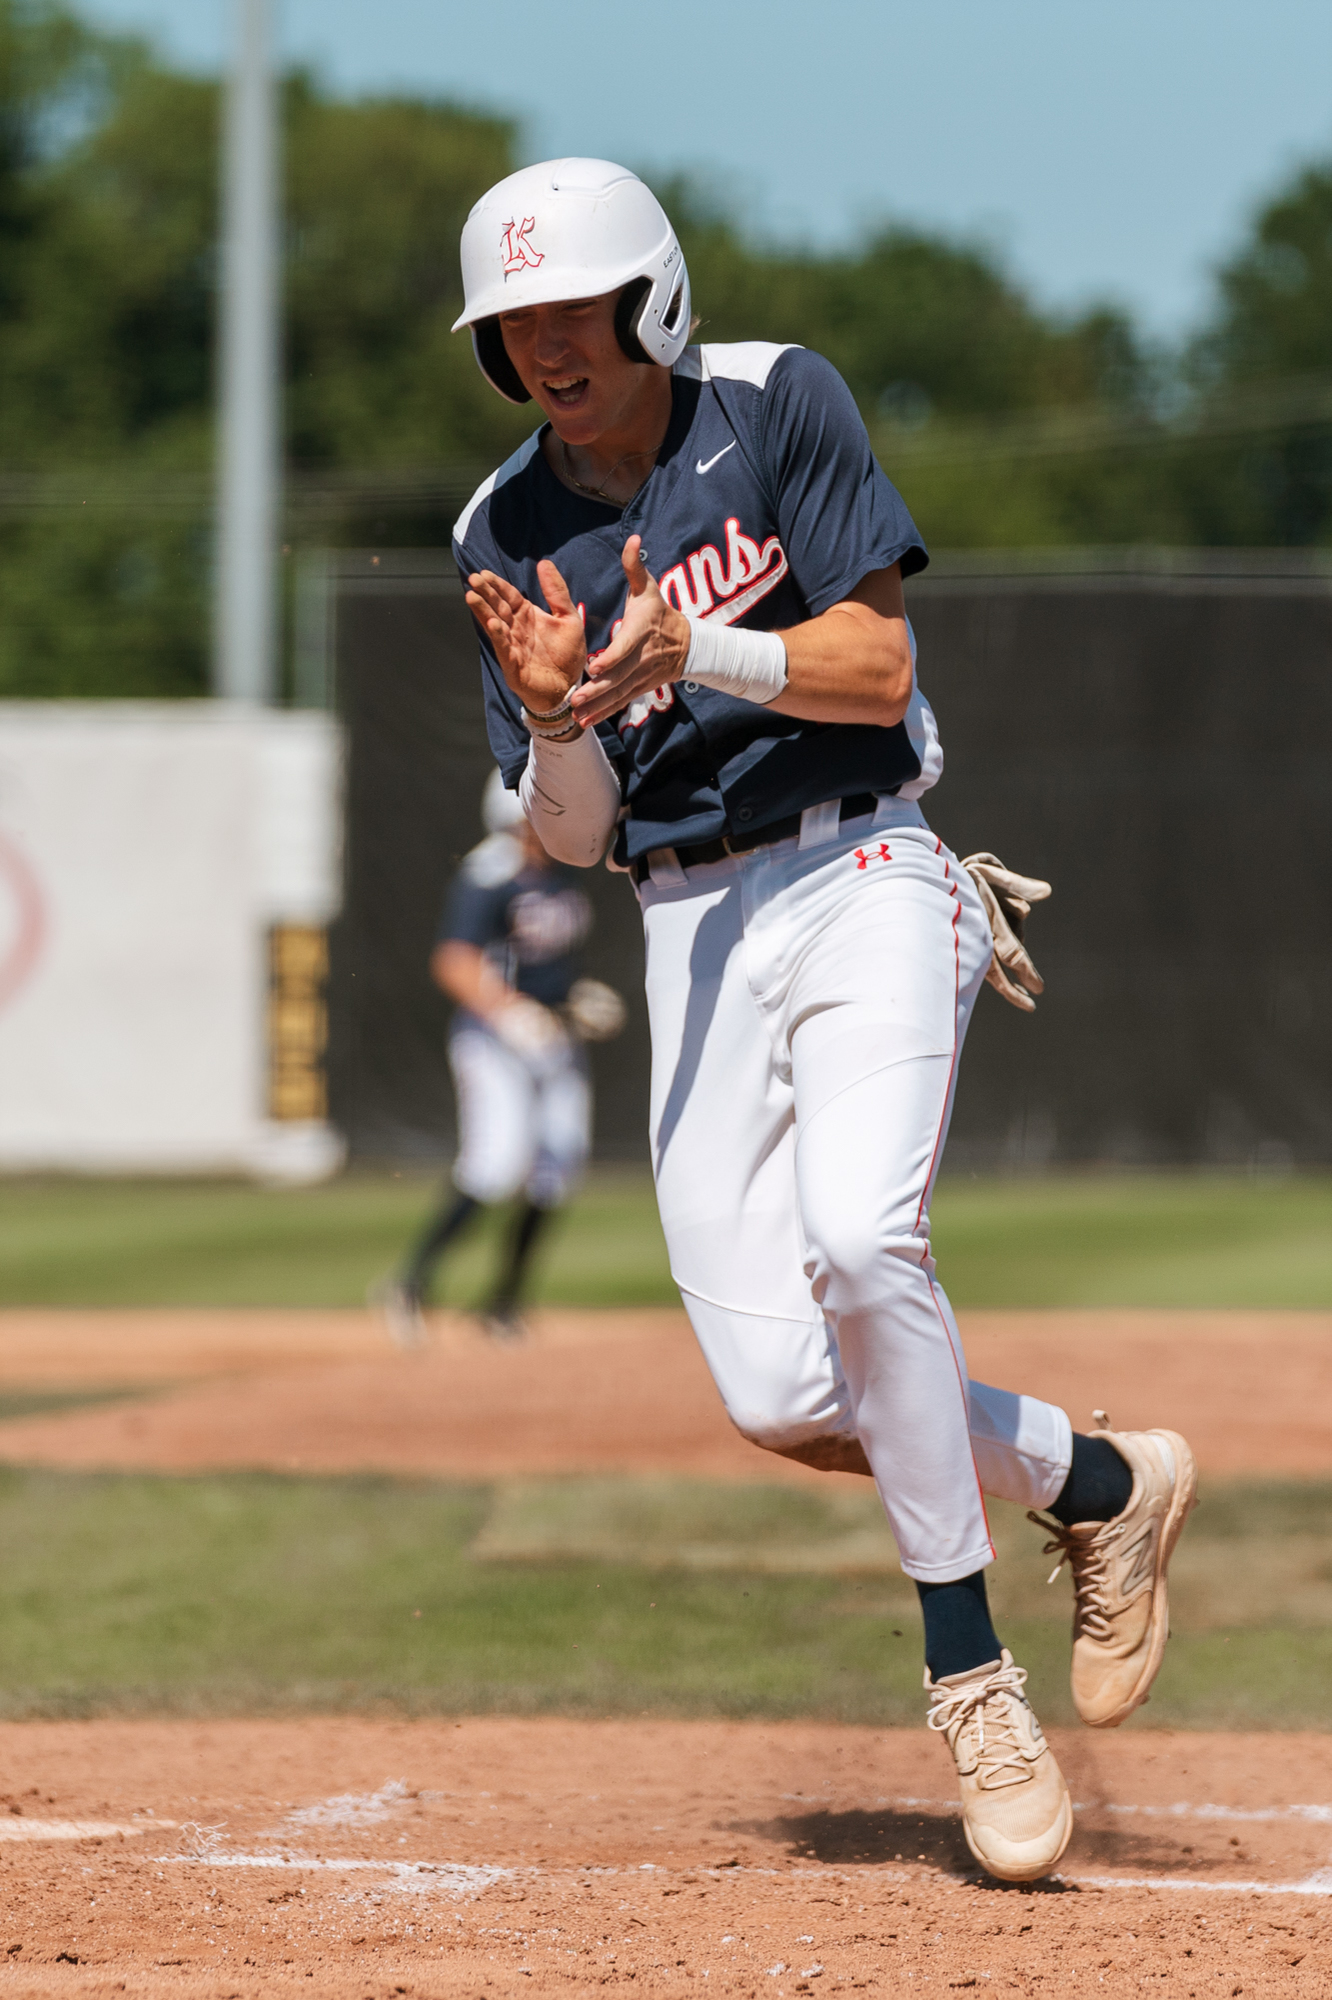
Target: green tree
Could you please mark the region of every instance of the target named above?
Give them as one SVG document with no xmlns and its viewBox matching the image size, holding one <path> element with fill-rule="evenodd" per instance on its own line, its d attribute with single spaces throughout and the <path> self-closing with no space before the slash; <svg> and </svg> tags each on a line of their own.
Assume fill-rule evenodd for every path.
<svg viewBox="0 0 1332 2000">
<path fill-rule="evenodd" d="M 1003 426 L 1054 412 L 1075 420 L 1105 415 L 1148 429 L 1157 367 L 1122 314 L 1102 308 L 1067 321 L 1039 313 L 988 250 L 899 227 L 880 228 L 856 251 L 835 256 L 775 252 L 748 244 L 687 180 L 662 190 L 683 237 L 703 339 L 771 338 L 813 346 L 834 362 L 857 396 L 884 465 L 897 480 L 930 542 L 965 546 L 1151 539 L 1173 521 L 1173 497 L 1162 491 L 1160 469 L 1132 455 L 1032 451 L 1030 439 L 1007 442 Z"/>
<path fill-rule="evenodd" d="M 703 338 L 790 340 L 815 347 L 836 364 L 869 416 L 881 413 L 917 424 L 933 413 L 946 417 L 991 416 L 1039 407 L 1132 402 L 1143 394 L 1145 364 L 1126 319 L 1103 309 L 1066 324 L 1039 315 L 987 251 L 895 226 L 877 231 L 856 253 L 831 256 L 766 251 L 744 243 L 730 219 L 710 212 L 692 184 L 680 181 L 662 191 L 683 238 Z"/>
<path fill-rule="evenodd" d="M 53 134 L 95 102 L 103 75 L 103 46 L 62 9 L 33 0 L 0 0 L 0 318 L 11 323 L 20 308 L 27 254 L 45 219 L 45 207 L 34 172 L 51 148 Z"/>
<path fill-rule="evenodd" d="M 1245 243 L 1218 275 L 1218 305 L 1212 324 L 1195 343 L 1189 358 L 1202 412 L 1242 395 L 1260 401 L 1265 390 L 1273 399 L 1272 425 L 1241 442 L 1200 454 L 1182 470 L 1201 540 L 1300 545 L 1332 541 L 1332 228 L 1332 161 L 1303 167 L 1259 214 Z"/>
<path fill-rule="evenodd" d="M 373 468 L 484 461 L 511 448 L 531 426 L 531 411 L 519 414 L 496 398 L 475 369 L 468 339 L 449 332 L 463 306 L 457 242 L 468 211 L 480 194 L 513 167 L 513 129 L 506 121 L 468 114 L 446 105 L 390 99 L 346 103 L 320 98 L 307 78 L 297 78 L 287 92 L 287 439 L 296 464 Z"/>
<path fill-rule="evenodd" d="M 449 327 L 460 306 L 456 240 L 471 201 L 512 164 L 509 126 L 439 105 L 397 100 L 348 103 L 321 98 L 307 78 L 296 76 L 285 91 L 284 208 L 286 221 L 285 400 L 288 455 L 297 466 L 421 464 L 487 451 L 510 435 Z M 114 95 L 94 129 L 36 178 L 48 210 L 26 285 L 26 340 L 18 343 L 11 363 L 22 431 L 8 449 L 102 456 L 186 436 L 203 462 L 211 429 L 217 277 L 218 91 L 213 83 L 165 72 L 141 56 L 122 61 Z"/>
<path fill-rule="evenodd" d="M 1105 308 L 1069 318 L 1042 312 L 985 247 L 885 224 L 855 249 L 830 256 L 755 244 L 689 180 L 660 189 L 684 237 L 704 339 L 794 340 L 827 354 L 853 387 L 885 464 L 935 545 L 1167 541 L 1327 541 L 1332 533 L 1332 441 L 1315 420 L 1332 378 L 1332 165 L 1310 166 L 1277 195 L 1219 278 L 1215 320 L 1187 356 L 1185 409 L 1167 418 L 1159 391 L 1176 363 L 1148 352 L 1125 316 Z M 206 690 L 217 298 L 218 86 L 165 68 L 141 42 L 93 34 L 56 0 L 0 0 L 0 693 L 187 694 Z M 284 84 L 285 350 L 288 540 L 443 542 L 458 497 L 533 428 L 534 410 L 505 405 L 475 370 L 467 338 L 449 332 L 461 302 L 456 240 L 471 202 L 515 163 L 515 131 L 505 119 L 410 97 L 339 101 L 299 73 Z"/>
<path fill-rule="evenodd" d="M 1216 379 L 1230 382 L 1332 372 L 1332 162 L 1305 167 L 1258 215 L 1250 239 L 1219 274 L 1220 313 L 1196 351 L 1199 365 Z"/>
<path fill-rule="evenodd" d="M 206 692 L 217 267 L 218 92 L 215 84 L 162 70 L 139 44 L 87 37 L 66 17 L 0 0 L 0 29 L 10 33 L 19 55 L 0 67 L 0 128 L 16 132 L 0 208 L 24 219 L 25 256 L 9 261 L 13 300 L 0 317 L 0 475 L 11 487 L 0 536 L 0 691 L 31 693 L 181 694 Z M 511 133 L 505 122 L 410 100 L 348 104 L 324 98 L 300 75 L 285 89 L 287 254 L 286 413 L 289 459 L 295 469 L 359 470 L 493 460 L 529 427 L 478 378 L 466 342 L 448 334 L 459 305 L 456 240 L 470 202 L 511 165 Z M 79 89 L 60 146 L 43 150 L 36 140 Z M 445 537 L 448 517 L 394 524 L 415 539 Z M 353 505 L 321 535 L 365 532 Z M 66 51 L 64 70 L 37 61 L 47 46 Z"/>
</svg>

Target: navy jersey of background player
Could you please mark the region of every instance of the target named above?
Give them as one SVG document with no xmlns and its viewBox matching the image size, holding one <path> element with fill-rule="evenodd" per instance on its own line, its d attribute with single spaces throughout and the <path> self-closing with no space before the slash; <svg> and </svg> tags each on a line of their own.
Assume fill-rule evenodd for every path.
<svg viewBox="0 0 1332 2000">
<path fill-rule="evenodd" d="M 525 863 L 520 842 L 503 833 L 490 837 L 467 855 L 446 899 L 437 942 L 466 942 L 482 950 L 513 989 L 551 1008 L 563 1004 L 579 972 L 576 954 L 591 929 L 593 913 L 590 901 L 578 882 L 578 872 L 559 864 L 532 866 Z"/>
<path fill-rule="evenodd" d="M 569 490 L 546 464 L 538 431 L 480 489 L 455 527 L 455 555 L 463 575 L 489 568 L 541 604 L 536 562 L 547 556 L 560 568 L 583 615 L 590 655 L 609 644 L 626 604 L 621 551 L 630 534 L 641 534 L 645 558 L 668 600 L 683 612 L 765 631 L 799 624 L 844 599 L 867 574 L 900 563 L 904 578 L 923 568 L 929 558 L 905 504 L 875 460 L 855 402 L 832 365 L 805 349 L 748 343 L 688 348 L 673 370 L 673 412 L 657 464 L 641 490 L 624 509 Z M 897 727 L 821 724 L 783 715 L 685 680 L 641 698 L 599 728 L 631 812 L 616 849 L 621 864 L 656 847 L 745 832 L 827 799 L 869 792 L 920 796 L 943 768 L 932 716 L 918 689 Z M 518 705 L 483 634 L 488 731 L 506 786 L 518 786 L 530 742 Z"/>
</svg>

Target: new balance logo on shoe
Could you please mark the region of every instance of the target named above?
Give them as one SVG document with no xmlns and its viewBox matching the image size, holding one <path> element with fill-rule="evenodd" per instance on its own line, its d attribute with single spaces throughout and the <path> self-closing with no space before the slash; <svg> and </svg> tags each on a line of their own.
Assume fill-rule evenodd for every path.
<svg viewBox="0 0 1332 2000">
<path fill-rule="evenodd" d="M 1123 1566 L 1120 1582 L 1120 1594 L 1123 1601 L 1127 1602 L 1142 1590 L 1151 1586 L 1154 1576 L 1157 1534 L 1157 1524 L 1154 1519 L 1134 1543 L 1121 1544 L 1120 1559 Z"/>
</svg>

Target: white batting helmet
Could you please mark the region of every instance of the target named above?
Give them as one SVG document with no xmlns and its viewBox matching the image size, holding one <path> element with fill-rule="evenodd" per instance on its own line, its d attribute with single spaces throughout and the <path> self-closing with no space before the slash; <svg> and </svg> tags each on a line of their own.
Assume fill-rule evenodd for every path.
<svg viewBox="0 0 1332 2000">
<path fill-rule="evenodd" d="M 470 326 L 478 365 L 492 385 L 512 403 L 531 400 L 504 348 L 497 317 L 501 311 L 621 292 L 614 322 L 621 347 L 632 361 L 672 366 L 689 340 L 691 290 L 681 248 L 669 219 L 647 186 L 628 170 L 603 160 L 575 158 L 546 162 L 511 175 L 487 192 L 470 212 L 460 240 L 465 306 L 452 331 Z"/>
<path fill-rule="evenodd" d="M 505 785 L 501 771 L 496 767 L 489 776 L 482 795 L 481 815 L 486 831 L 491 834 L 509 831 L 524 824 L 526 817 L 516 791 L 509 790 Z"/>
</svg>

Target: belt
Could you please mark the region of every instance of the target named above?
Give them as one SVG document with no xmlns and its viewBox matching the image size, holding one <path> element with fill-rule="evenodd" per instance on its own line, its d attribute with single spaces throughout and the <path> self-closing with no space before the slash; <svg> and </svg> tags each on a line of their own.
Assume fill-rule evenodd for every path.
<svg viewBox="0 0 1332 2000">
<path fill-rule="evenodd" d="M 715 861 L 798 835 L 801 828 L 802 814 L 798 812 L 738 834 L 728 834 L 696 844 L 674 846 L 673 851 L 680 865 L 686 869 Z M 842 798 L 839 805 L 839 822 L 872 814 L 878 808 L 879 796 L 870 792 Z M 631 865 L 632 878 L 640 885 L 651 877 L 648 855 L 637 857 Z"/>
</svg>

